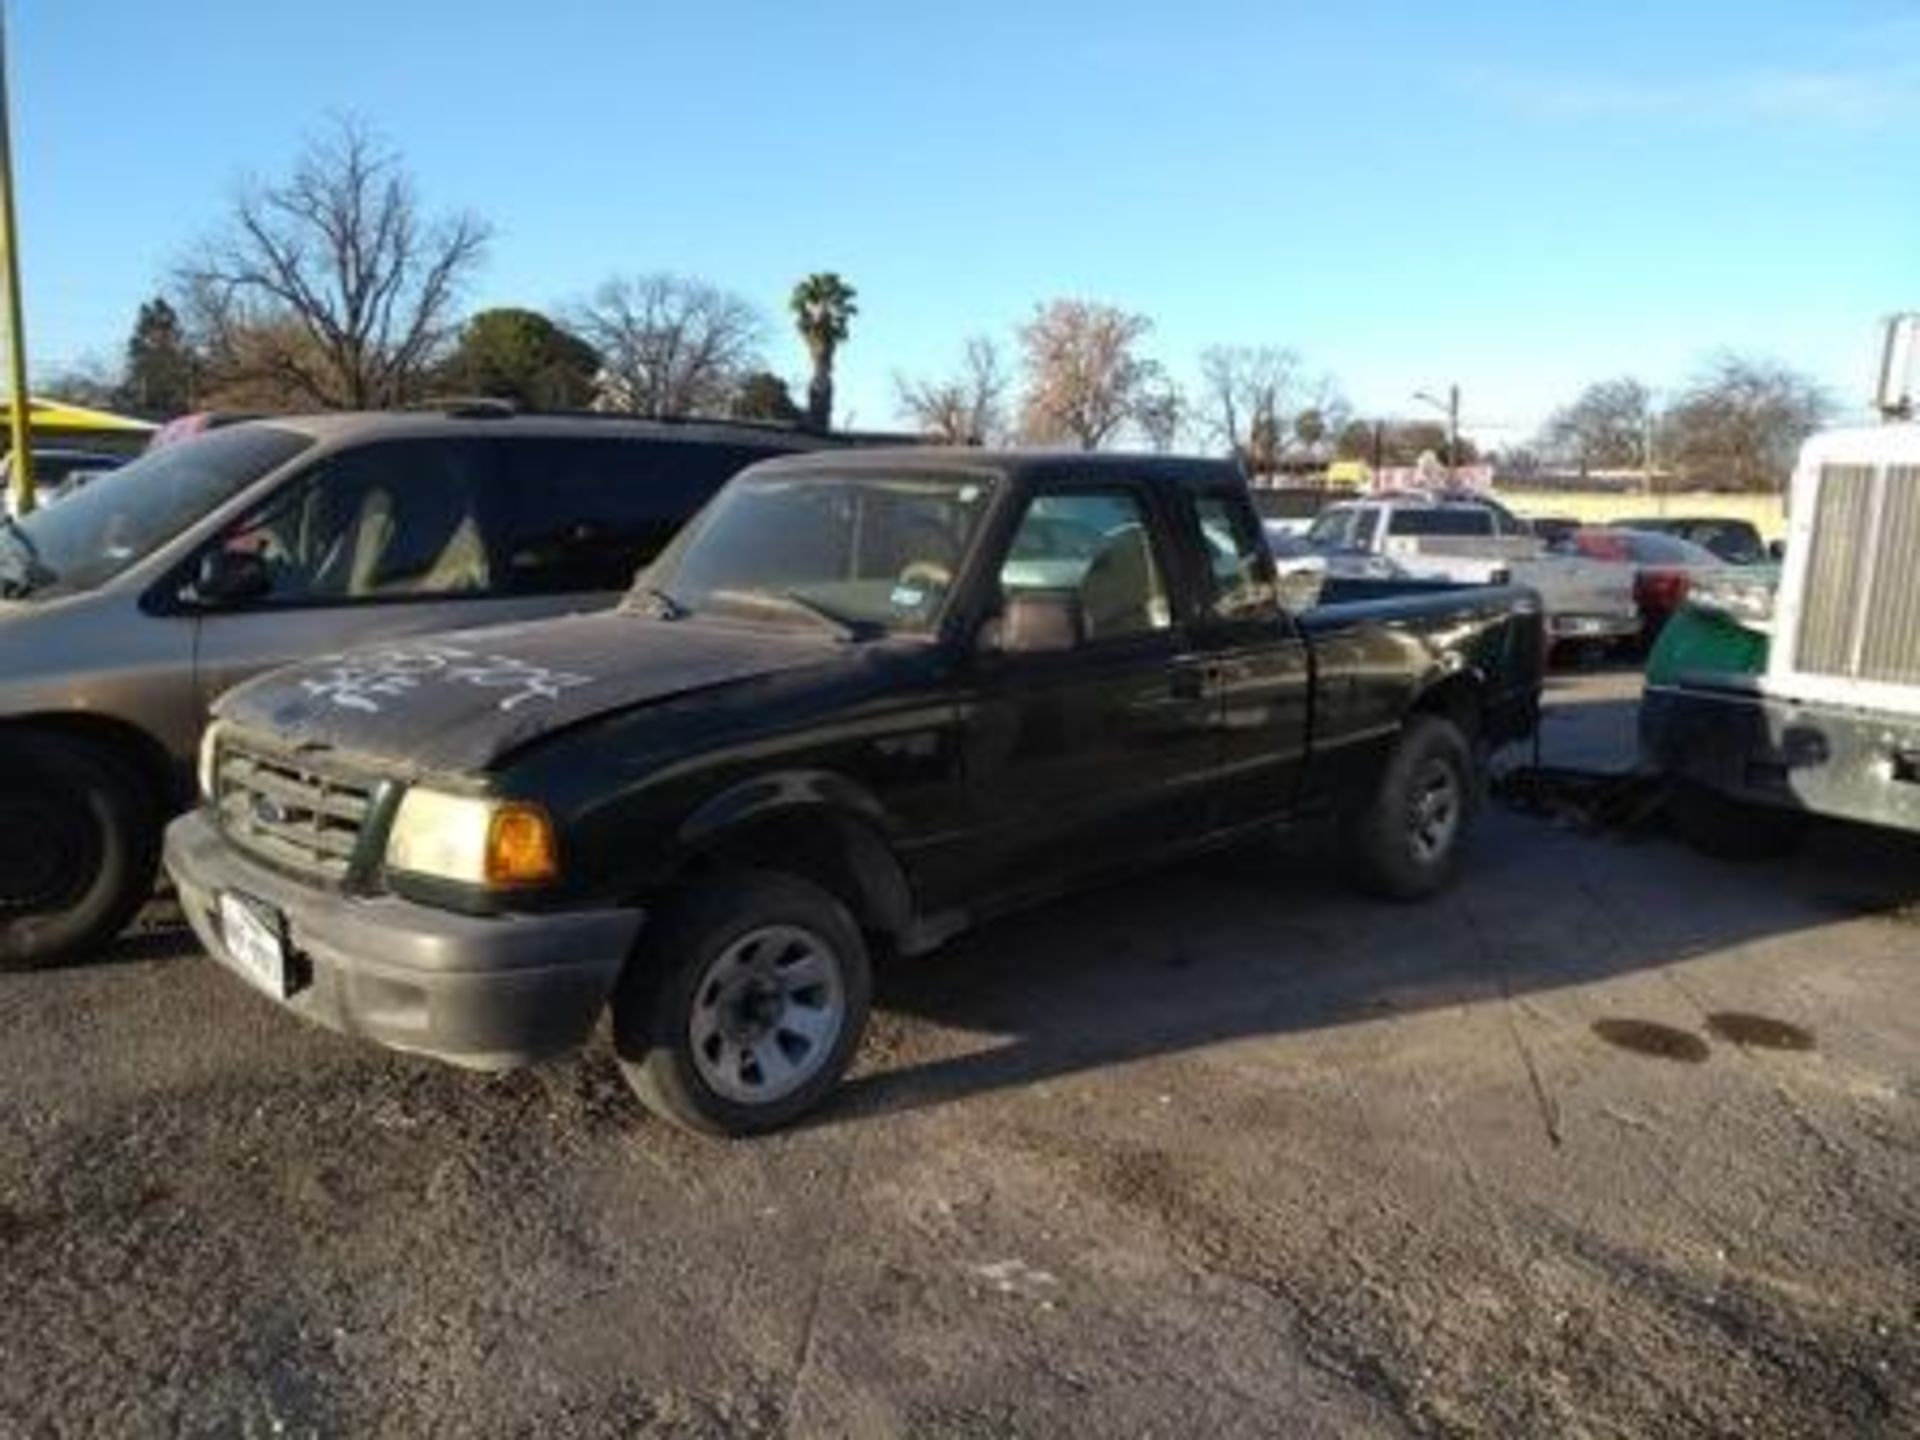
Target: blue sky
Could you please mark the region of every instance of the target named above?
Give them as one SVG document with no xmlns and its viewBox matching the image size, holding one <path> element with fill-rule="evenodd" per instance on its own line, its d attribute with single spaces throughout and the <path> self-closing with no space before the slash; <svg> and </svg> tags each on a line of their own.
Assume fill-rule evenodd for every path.
<svg viewBox="0 0 1920 1440">
<path fill-rule="evenodd" d="M 859 287 L 864 311 L 842 361 L 841 402 L 860 424 L 893 423 L 892 373 L 947 368 L 972 332 L 1008 333 L 1041 298 L 1077 294 L 1154 316 L 1153 351 L 1183 378 L 1210 342 L 1290 344 L 1337 377 L 1362 412 L 1409 413 L 1412 390 L 1461 384 L 1467 425 L 1489 440 L 1516 439 L 1587 380 L 1628 371 L 1670 388 L 1715 347 L 1756 349 L 1808 369 L 1851 403 L 1864 393 L 1878 315 L 1920 303 L 1920 5 L 1839 0 L 1437 4 L 1115 3 L 644 3 L 275 2 L 10 0 L 9 46 L 30 342 L 37 371 L 119 351 L 135 308 L 248 174 L 275 174 L 331 111 L 364 116 L 407 156 L 429 203 L 478 210 L 498 231 L 471 302 L 564 306 L 611 273 L 667 269 L 703 275 L 748 295 L 774 316 L 773 364 L 798 378 L 804 362 L 780 307 L 794 277 L 837 268 Z"/>
</svg>

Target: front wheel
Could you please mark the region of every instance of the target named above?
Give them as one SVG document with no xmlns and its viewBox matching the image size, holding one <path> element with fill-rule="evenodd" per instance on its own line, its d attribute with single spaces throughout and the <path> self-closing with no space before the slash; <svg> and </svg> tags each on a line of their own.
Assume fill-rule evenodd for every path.
<svg viewBox="0 0 1920 1440">
<path fill-rule="evenodd" d="M 624 1076 L 645 1105 L 674 1124 L 712 1135 L 745 1135 L 779 1128 L 815 1107 L 836 1087 L 859 1045 L 871 996 L 870 960 L 863 936 L 845 907 L 822 889 L 789 875 L 750 871 L 718 875 L 665 906 L 630 963 L 613 1002 L 614 1038 Z"/>
<path fill-rule="evenodd" d="M 39 966 L 79 958 L 114 939 L 150 896 L 157 875 L 160 820 L 153 798 L 129 767 L 97 746 L 61 735 L 22 733 L 0 737 L 0 969 Z"/>
<path fill-rule="evenodd" d="M 1407 721 L 1366 805 L 1349 816 L 1345 829 L 1346 853 L 1353 878 L 1363 889 L 1388 898 L 1406 900 L 1426 898 L 1451 881 L 1477 802 L 1477 772 L 1471 747 L 1456 723 L 1436 715 L 1415 715 Z"/>
</svg>

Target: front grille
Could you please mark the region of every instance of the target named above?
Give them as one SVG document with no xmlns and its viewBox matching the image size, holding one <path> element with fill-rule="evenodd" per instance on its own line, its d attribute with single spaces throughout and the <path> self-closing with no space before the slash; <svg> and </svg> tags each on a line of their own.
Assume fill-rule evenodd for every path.
<svg viewBox="0 0 1920 1440">
<path fill-rule="evenodd" d="M 1804 674 L 1896 684 L 1920 684 L 1920 591 L 1912 569 L 1920 552 L 1920 466 L 1897 466 L 1881 472 L 1867 465 L 1830 465 L 1822 469 L 1816 496 L 1799 633 L 1794 651 L 1795 668 Z"/>
<path fill-rule="evenodd" d="M 374 802 L 377 780 L 333 766 L 252 746 L 242 737 L 223 736 L 218 743 L 214 775 L 214 808 L 220 829 L 239 847 L 301 877 L 337 885 L 346 879 Z"/>
</svg>

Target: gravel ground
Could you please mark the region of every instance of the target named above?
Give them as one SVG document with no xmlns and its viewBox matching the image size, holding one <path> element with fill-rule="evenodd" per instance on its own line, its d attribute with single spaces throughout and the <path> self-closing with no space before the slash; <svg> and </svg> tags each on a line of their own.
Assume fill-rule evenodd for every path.
<svg viewBox="0 0 1920 1440">
<path fill-rule="evenodd" d="M 626 1097 L 603 1044 L 578 1060 L 491 1080 L 391 1056 L 290 1022 L 163 931 L 77 969 L 0 976 L 8 1104 L 0 1113 L 0 1433 L 632 1435 L 1915 1434 L 1920 1413 L 1920 850 L 1870 836 L 1832 834 L 1794 861 L 1740 870 L 1703 861 L 1657 835 L 1626 841 L 1491 812 L 1464 884 L 1438 904 L 1398 909 L 1349 897 L 1311 844 L 1277 842 L 1057 905 L 887 972 L 860 1074 L 810 1128 L 748 1144 L 695 1141 L 650 1120 Z M 1631 680 L 1598 674 L 1556 684 L 1548 758 L 1597 764 L 1630 756 Z"/>
</svg>

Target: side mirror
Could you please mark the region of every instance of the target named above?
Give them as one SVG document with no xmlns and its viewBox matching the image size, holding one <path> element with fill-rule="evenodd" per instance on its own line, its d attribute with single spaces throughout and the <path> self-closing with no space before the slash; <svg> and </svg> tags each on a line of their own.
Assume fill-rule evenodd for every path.
<svg viewBox="0 0 1920 1440">
<path fill-rule="evenodd" d="M 1021 591 L 1008 596 L 1000 616 L 984 625 L 980 636 L 981 649 L 1007 655 L 1062 653 L 1077 649 L 1084 641 L 1084 616 L 1078 595 L 1070 591 Z"/>
<path fill-rule="evenodd" d="M 201 557 L 195 576 L 183 598 L 200 605 L 219 606 L 239 604 L 264 597 L 271 591 L 271 579 L 266 562 L 260 555 L 245 551 L 213 549 Z"/>
<path fill-rule="evenodd" d="M 1784 562 L 1786 555 L 1786 542 L 1782 540 L 1774 540 L 1767 545 L 1767 556 L 1776 563 Z"/>
</svg>

